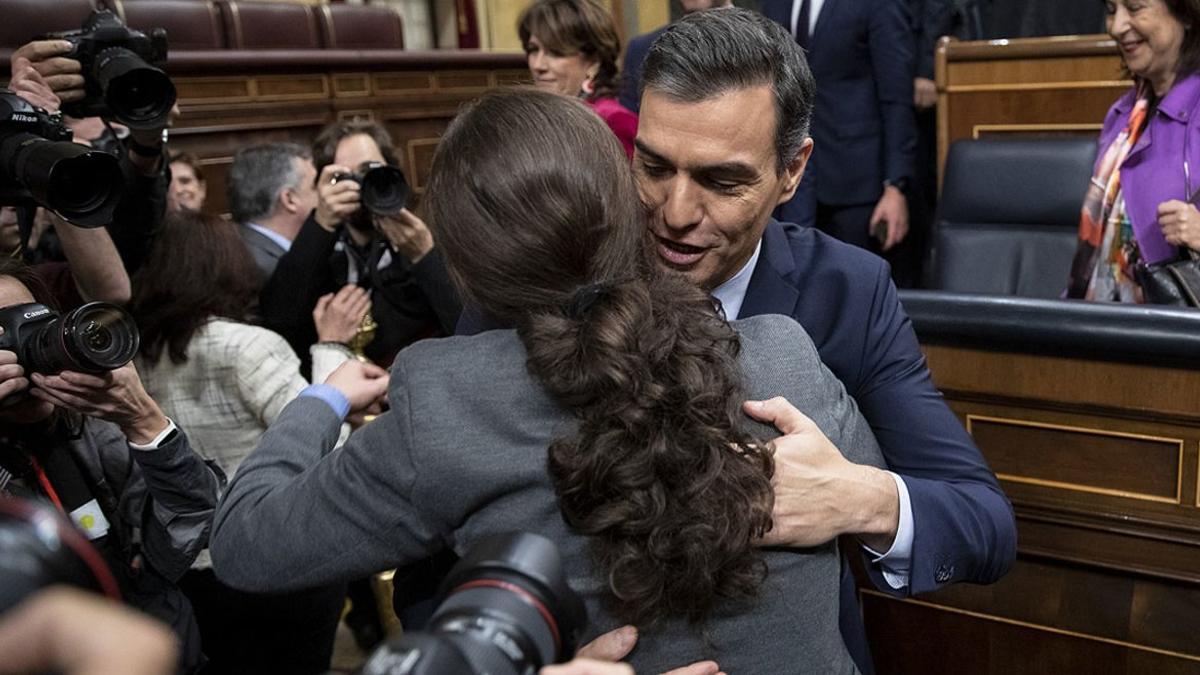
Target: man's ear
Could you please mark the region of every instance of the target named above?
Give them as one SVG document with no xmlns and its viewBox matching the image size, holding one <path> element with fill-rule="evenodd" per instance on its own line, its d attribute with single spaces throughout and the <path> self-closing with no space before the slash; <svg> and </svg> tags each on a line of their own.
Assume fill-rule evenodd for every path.
<svg viewBox="0 0 1200 675">
<path fill-rule="evenodd" d="M 296 213 L 299 209 L 299 205 L 295 189 L 289 186 L 282 189 L 279 194 L 278 201 L 281 207 L 286 211 L 290 213 Z"/>
<path fill-rule="evenodd" d="M 780 195 L 777 201 L 777 205 L 785 203 L 792 198 L 803 176 L 814 146 L 814 140 L 809 136 L 803 142 L 801 147 L 794 158 L 784 168 L 784 178 Z"/>
</svg>

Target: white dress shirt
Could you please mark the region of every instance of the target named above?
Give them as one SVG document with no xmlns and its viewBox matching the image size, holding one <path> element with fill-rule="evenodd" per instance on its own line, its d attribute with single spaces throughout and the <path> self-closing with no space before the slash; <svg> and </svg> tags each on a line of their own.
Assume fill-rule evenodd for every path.
<svg viewBox="0 0 1200 675">
<path fill-rule="evenodd" d="M 288 252 L 293 242 L 282 235 L 259 224 L 247 221 L 246 226 L 255 231 L 263 235 L 281 247 L 284 252 Z"/>
<path fill-rule="evenodd" d="M 822 8 L 825 0 L 810 0 L 808 35 L 811 37 L 813 33 Z M 793 0 L 791 15 L 789 26 L 794 37 L 797 33 L 797 27 L 802 0 Z"/>
<path fill-rule="evenodd" d="M 885 553 L 878 552 L 864 545 L 864 549 L 872 555 L 872 563 L 879 565 L 879 569 L 888 584 L 897 590 L 908 586 L 911 567 L 913 536 L 913 519 L 910 496 L 904 480 L 898 475 L 889 471 L 888 473 L 896 483 L 899 497 L 899 521 L 896 535 L 892 547 Z M 752 256 L 738 273 L 712 291 L 712 295 L 719 300 L 728 320 L 732 321 L 738 318 L 752 276 L 760 255 L 762 243 L 761 238 Z M 799 0 L 795 0 L 793 12 L 793 23 L 798 10 Z M 810 0 L 813 7 L 819 8 L 822 0 Z M 813 9 L 814 24 L 816 14 Z"/>
</svg>

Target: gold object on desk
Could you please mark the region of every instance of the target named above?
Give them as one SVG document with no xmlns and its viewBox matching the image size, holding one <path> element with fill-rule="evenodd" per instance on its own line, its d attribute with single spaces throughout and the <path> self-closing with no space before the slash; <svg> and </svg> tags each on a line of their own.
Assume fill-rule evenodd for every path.
<svg viewBox="0 0 1200 675">
<path fill-rule="evenodd" d="M 350 341 L 349 346 L 355 357 L 361 361 L 365 362 L 369 361 L 364 352 L 365 348 L 372 342 L 379 327 L 368 310 L 363 316 L 356 334 Z"/>
</svg>

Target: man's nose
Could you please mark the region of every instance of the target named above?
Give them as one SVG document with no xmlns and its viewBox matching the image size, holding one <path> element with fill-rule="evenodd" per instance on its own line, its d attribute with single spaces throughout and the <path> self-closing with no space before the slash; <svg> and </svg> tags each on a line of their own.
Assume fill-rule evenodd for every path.
<svg viewBox="0 0 1200 675">
<path fill-rule="evenodd" d="M 661 208 L 664 224 L 672 230 L 684 230 L 692 228 L 702 220 L 703 214 L 700 192 L 697 187 L 691 181 L 681 178 L 675 178 L 667 187 L 664 200 Z"/>
</svg>

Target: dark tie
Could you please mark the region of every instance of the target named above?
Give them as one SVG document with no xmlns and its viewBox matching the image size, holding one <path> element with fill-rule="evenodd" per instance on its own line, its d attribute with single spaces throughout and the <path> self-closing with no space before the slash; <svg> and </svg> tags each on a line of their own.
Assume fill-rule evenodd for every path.
<svg viewBox="0 0 1200 675">
<path fill-rule="evenodd" d="M 796 31 L 796 42 L 807 52 L 809 51 L 810 39 L 809 31 L 810 17 L 810 0 L 802 0 L 797 20 Z"/>
</svg>

